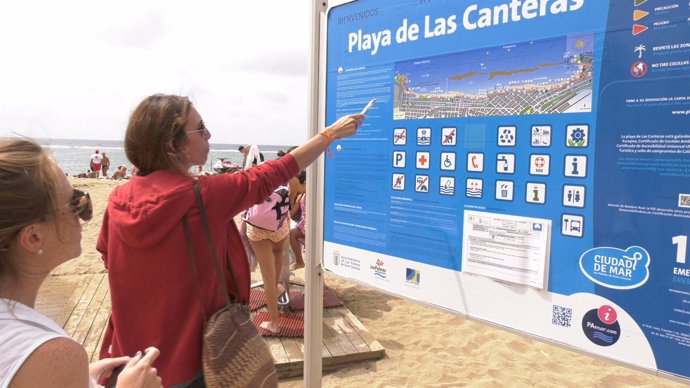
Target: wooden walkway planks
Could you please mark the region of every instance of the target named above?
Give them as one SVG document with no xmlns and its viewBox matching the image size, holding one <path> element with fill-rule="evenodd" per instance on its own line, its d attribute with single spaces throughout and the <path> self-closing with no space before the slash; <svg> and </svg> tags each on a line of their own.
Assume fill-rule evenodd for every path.
<svg viewBox="0 0 690 388">
<path fill-rule="evenodd" d="M 91 276 L 83 276 L 74 275 L 70 276 L 62 276 L 58 277 L 52 276 L 48 277 L 40 289 L 36 303 L 36 309 L 50 317 L 61 326 L 64 327 L 71 315 L 79 299 L 83 293 L 85 288 L 91 280 Z"/>
<path fill-rule="evenodd" d="M 36 305 L 36 309 L 60 324 L 70 337 L 84 346 L 91 361 L 97 360 L 100 347 L 108 320 L 111 308 L 107 275 L 103 273 L 92 274 L 55 276 L 51 276 L 44 282 L 39 293 Z"/>
<path fill-rule="evenodd" d="M 39 293 L 36 305 L 36 309 L 60 324 L 73 339 L 83 345 L 92 361 L 97 360 L 111 308 L 107 275 L 103 273 L 92 274 L 49 276 L 44 283 Z M 364 326 L 345 306 L 324 309 L 323 345 L 322 352 L 324 371 L 329 371 L 363 361 L 381 359 L 386 352 L 379 342 L 374 339 Z M 304 359 L 304 338 L 289 338 L 267 337 L 266 340 L 273 354 L 280 378 L 297 377 L 303 375 Z"/>
<path fill-rule="evenodd" d="M 324 325 L 323 330 L 324 334 L 322 352 L 322 371 L 331 371 L 355 363 L 380 359 L 385 355 L 385 349 L 368 332 L 357 318 L 345 307 L 324 309 Z M 267 337 L 266 339 L 273 353 L 279 377 L 284 378 L 302 376 L 304 364 L 304 338 L 287 338 Z"/>
</svg>

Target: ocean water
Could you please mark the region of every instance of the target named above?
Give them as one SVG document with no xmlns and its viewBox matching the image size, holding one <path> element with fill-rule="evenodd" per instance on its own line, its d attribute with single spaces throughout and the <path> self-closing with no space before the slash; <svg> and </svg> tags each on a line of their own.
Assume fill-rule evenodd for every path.
<svg viewBox="0 0 690 388">
<path fill-rule="evenodd" d="M 97 148 L 101 154 L 106 154 L 110 160 L 110 169 L 108 174 L 112 175 L 119 165 L 125 165 L 130 173 L 132 164 L 126 157 L 122 141 L 102 140 L 47 139 L 36 139 L 41 145 L 50 150 L 55 160 L 65 173 L 71 176 L 86 172 L 89 168 L 89 160 Z M 238 164 L 242 163 L 242 155 L 237 149 L 239 144 L 211 144 L 211 149 L 206 163 L 203 167 L 203 171 L 212 172 L 211 165 L 220 158 L 225 158 Z M 289 146 L 260 146 L 259 150 L 264 154 L 266 160 L 276 159 L 278 150 L 286 150 Z"/>
</svg>

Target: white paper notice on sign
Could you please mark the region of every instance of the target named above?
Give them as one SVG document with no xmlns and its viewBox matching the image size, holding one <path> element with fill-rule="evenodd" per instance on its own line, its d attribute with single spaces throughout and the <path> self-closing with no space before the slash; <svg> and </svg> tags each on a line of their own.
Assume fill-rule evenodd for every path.
<svg viewBox="0 0 690 388">
<path fill-rule="evenodd" d="M 548 284 L 548 267 L 551 230 L 551 220 L 465 210 L 464 214 L 462 266 L 462 272 L 477 274 L 500 280 L 542 289 Z"/>
</svg>

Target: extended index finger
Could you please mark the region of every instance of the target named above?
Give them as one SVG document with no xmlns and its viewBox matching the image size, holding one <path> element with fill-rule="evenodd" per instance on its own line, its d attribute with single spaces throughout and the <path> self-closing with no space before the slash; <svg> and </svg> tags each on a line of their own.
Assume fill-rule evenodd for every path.
<svg viewBox="0 0 690 388">
<path fill-rule="evenodd" d="M 157 348 L 153 347 L 150 347 L 145 350 L 145 354 L 143 358 L 139 361 L 144 363 L 148 366 L 152 365 L 155 360 L 159 357 L 160 353 L 160 352 Z"/>
</svg>

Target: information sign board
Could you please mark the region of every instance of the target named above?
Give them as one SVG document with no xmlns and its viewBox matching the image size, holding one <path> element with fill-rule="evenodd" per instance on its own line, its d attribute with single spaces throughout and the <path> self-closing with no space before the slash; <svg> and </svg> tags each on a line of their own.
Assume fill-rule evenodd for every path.
<svg viewBox="0 0 690 388">
<path fill-rule="evenodd" d="M 360 111 L 372 98 L 376 98 L 356 136 L 333 143 L 324 165 L 324 268 L 339 275 L 367 283 L 387 291 L 625 363 L 686 378 L 690 376 L 690 266 L 687 260 L 687 241 L 690 230 L 690 3 L 686 0 L 454 0 L 362 0 L 331 8 L 328 14 L 325 93 L 326 121 Z"/>
</svg>

